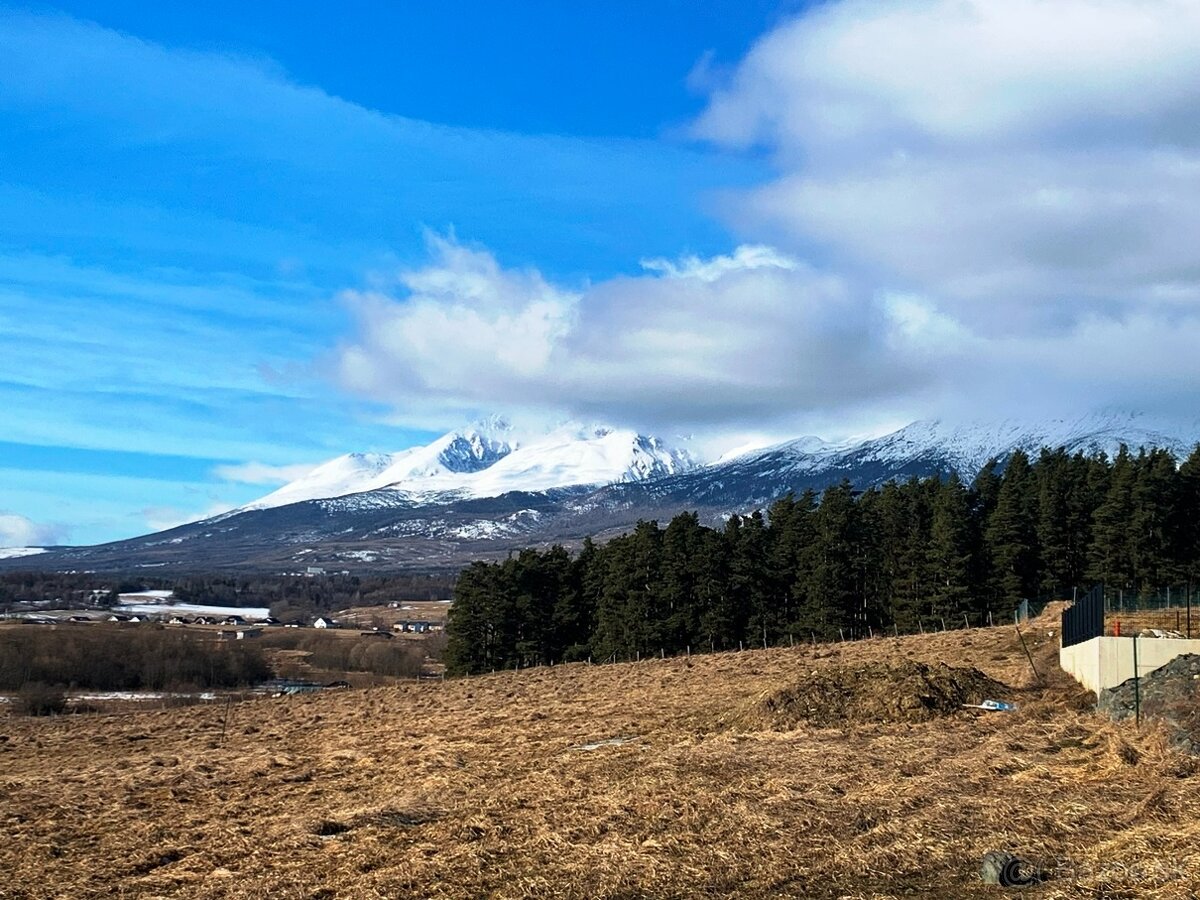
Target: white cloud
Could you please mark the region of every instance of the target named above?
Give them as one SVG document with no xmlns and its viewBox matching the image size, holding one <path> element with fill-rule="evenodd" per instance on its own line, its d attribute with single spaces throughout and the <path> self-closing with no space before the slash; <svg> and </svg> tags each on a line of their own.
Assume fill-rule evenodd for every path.
<svg viewBox="0 0 1200 900">
<path fill-rule="evenodd" d="M 212 473 L 218 478 L 225 481 L 256 485 L 285 484 L 308 474 L 318 464 L 274 465 L 253 461 L 243 463 L 217 466 Z"/>
<path fill-rule="evenodd" d="M 690 279 L 706 283 L 715 282 L 732 273 L 759 270 L 777 270 L 792 271 L 798 269 L 800 263 L 771 247 L 763 246 L 744 245 L 739 247 L 730 256 L 717 256 L 707 260 L 694 256 L 688 256 L 678 261 L 658 258 L 642 260 L 641 264 L 643 269 L 675 278 Z"/>
<path fill-rule="evenodd" d="M 340 355 L 340 373 L 345 384 L 352 389 L 395 400 L 397 390 L 422 396 L 466 397 L 538 380 L 550 374 L 550 355 L 572 327 L 579 295 L 550 286 L 537 271 L 504 271 L 488 252 L 464 246 L 448 238 L 430 237 L 430 248 L 436 262 L 427 268 L 400 273 L 399 280 L 404 299 L 401 304 L 383 292 L 347 292 L 343 298 L 358 319 L 362 330 L 360 343 L 344 347 Z"/>
<path fill-rule="evenodd" d="M 903 284 L 920 286 L 961 307 L 958 313 L 997 322 L 988 307 L 1000 300 L 1006 307 L 1075 304 L 1069 314 L 1160 299 L 1165 287 L 1173 298 L 1197 299 L 1199 273 L 1190 239 L 1200 220 L 1200 5 L 1167 0 L 891 0 L 829 4 L 772 32 L 752 50 L 697 124 L 699 134 L 729 144 L 763 143 L 774 152 L 781 172 L 779 181 L 749 193 L 738 211 L 743 221 L 778 228 L 792 240 L 821 244 L 842 264 L 875 267 Z M 1017 313 L 1018 326 L 1026 323 L 1027 310 Z"/>
<path fill-rule="evenodd" d="M 616 278 L 574 290 L 551 284 L 539 272 L 504 270 L 488 252 L 441 239 L 432 243 L 434 258 L 427 268 L 400 274 L 400 292 L 346 295 L 360 327 L 356 339 L 341 348 L 337 361 L 343 384 L 412 413 L 424 407 L 472 412 L 515 408 L 549 410 L 667 430 L 763 422 L 801 411 L 834 408 L 893 392 L 920 377 L 888 350 L 881 331 L 892 327 L 886 311 L 853 285 L 767 247 L 743 246 L 728 256 L 647 261 L 645 274 Z"/>
<path fill-rule="evenodd" d="M 1031 139 L 1068 144 L 1083 137 L 1121 143 L 1131 124 L 1149 136 L 1197 139 L 1200 123 L 1180 115 L 1196 110 L 1196 79 L 1200 72 L 1200 7 L 1187 0 L 844 0 L 825 4 L 776 29 L 758 42 L 726 85 L 716 90 L 698 129 L 708 137 L 732 144 L 764 143 L 794 158 L 801 152 L 833 155 L 835 149 L 856 159 L 937 144 L 1013 144 Z"/>
<path fill-rule="evenodd" d="M 24 516 L 8 512 L 0 512 L 0 548 L 49 546 L 61 543 L 67 537 L 67 528 L 61 524 L 37 523 Z"/>
<path fill-rule="evenodd" d="M 845 0 L 816 7 L 765 36 L 715 91 L 695 133 L 725 146 L 766 148 L 778 170 L 777 180 L 735 196 L 729 214 L 743 232 L 768 236 L 781 247 L 818 254 L 825 266 L 886 296 L 887 344 L 895 355 L 926 375 L 904 403 L 917 415 L 959 409 L 1029 412 L 1031 406 L 1159 405 L 1181 410 L 1200 387 L 1200 370 L 1187 348 L 1200 331 L 1200 269 L 1192 237 L 1200 231 L 1200 3 L 1169 0 Z"/>
<path fill-rule="evenodd" d="M 1200 231 L 1200 4 L 1170 0 L 846 0 L 818 5 L 764 37 L 714 91 L 695 133 L 730 148 L 763 147 L 778 170 L 774 181 L 731 195 L 725 208 L 738 232 L 758 240 L 719 257 L 644 260 L 644 273 L 582 285 L 556 285 L 536 271 L 507 270 L 486 250 L 435 239 L 430 265 L 401 275 L 397 291 L 346 295 L 360 328 L 337 356 L 341 382 L 415 416 L 531 407 L 667 430 L 719 430 L 732 437 L 812 430 L 837 436 L 925 415 L 1024 416 L 1117 405 L 1167 412 L 1184 410 L 1199 390 L 1200 274 L 1192 237 Z"/>
</svg>

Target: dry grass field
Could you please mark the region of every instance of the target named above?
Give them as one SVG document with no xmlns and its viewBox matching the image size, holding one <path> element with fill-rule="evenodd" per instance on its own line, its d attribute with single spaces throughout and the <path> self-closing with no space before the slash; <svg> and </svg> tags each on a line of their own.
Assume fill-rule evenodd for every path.
<svg viewBox="0 0 1200 900">
<path fill-rule="evenodd" d="M 978 861 L 988 849 L 1010 850 L 1045 867 L 1045 883 L 1021 892 L 1022 897 L 1195 898 L 1200 884 L 1200 760 L 1177 754 L 1154 727 L 1116 726 L 1094 715 L 1078 690 L 1056 667 L 1056 621 L 1049 616 L 1026 626 L 1040 686 L 1012 627 L 594 667 L 574 665 L 439 683 L 416 683 L 234 704 L 222 742 L 224 708 L 202 707 L 49 720 L 0 718 L 0 898 L 794 897 L 815 898 L 930 897 L 963 900 L 1011 893 L 978 882 Z M 925 722 L 870 721 L 775 730 L 754 718 L 765 699 L 820 672 L 904 661 L 973 666 L 1010 687 L 1017 713 L 957 712 Z"/>
<path fill-rule="evenodd" d="M 354 607 L 334 612 L 333 617 L 348 626 L 359 627 L 370 627 L 377 624 L 387 627 L 398 621 L 423 621 L 445 625 L 450 604 L 438 601 L 405 600 L 399 602 L 399 606 L 382 605 Z"/>
</svg>

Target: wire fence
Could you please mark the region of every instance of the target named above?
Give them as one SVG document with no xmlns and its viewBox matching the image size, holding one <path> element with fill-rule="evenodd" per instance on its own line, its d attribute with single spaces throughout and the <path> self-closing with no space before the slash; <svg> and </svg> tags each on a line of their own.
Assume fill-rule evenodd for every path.
<svg viewBox="0 0 1200 900">
<path fill-rule="evenodd" d="M 604 657 L 590 655 L 585 658 L 542 661 L 526 658 L 508 660 L 503 666 L 490 668 L 491 672 L 570 665 L 606 665 L 739 652 L 832 645 L 893 638 L 901 638 L 995 627 L 1012 627 L 1015 621 L 1018 627 L 1039 615 L 1052 600 L 1022 600 L 1017 607 L 1003 611 L 978 611 L 946 615 L 924 615 L 905 625 L 897 623 L 881 626 L 854 623 L 835 629 L 833 633 L 798 627 L 744 639 L 730 644 L 707 641 L 674 649 L 663 647 L 649 647 L 639 650 L 614 652 Z"/>
<path fill-rule="evenodd" d="M 1103 588 L 1105 612 L 1122 612 L 1176 609 L 1186 609 L 1197 605 L 1200 600 L 1199 592 L 1192 584 L 1182 584 L 1151 591 L 1139 591 L 1108 587 Z"/>
</svg>

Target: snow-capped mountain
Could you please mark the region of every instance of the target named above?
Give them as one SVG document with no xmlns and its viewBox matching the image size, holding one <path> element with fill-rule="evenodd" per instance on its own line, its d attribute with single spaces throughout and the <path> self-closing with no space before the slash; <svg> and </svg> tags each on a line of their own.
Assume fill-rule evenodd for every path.
<svg viewBox="0 0 1200 900">
<path fill-rule="evenodd" d="M 893 480 L 955 473 L 968 482 L 990 458 L 1003 461 L 1018 447 L 1033 456 L 1043 447 L 1115 455 L 1120 446 L 1165 448 L 1182 460 L 1200 439 L 1200 422 L 1171 422 L 1128 412 L 1033 423 L 1013 421 L 967 424 L 925 420 L 870 440 L 835 444 L 804 437 L 698 466 L 686 453 L 631 431 L 570 425 L 529 438 L 496 421 L 442 436 L 431 444 L 392 454 L 353 454 L 332 460 L 247 508 L 157 534 L 96 547 L 52 549 L 38 556 L 39 565 L 95 569 L 214 570 L 293 571 L 311 566 L 356 570 L 456 568 L 480 556 L 504 554 L 516 548 L 616 534 L 641 519 L 665 521 L 685 509 L 716 526 L 731 514 L 759 509 L 789 492 L 820 491 L 845 479 L 861 490 Z M 0 561 L 7 568 L 21 561 Z"/>
<path fill-rule="evenodd" d="M 721 461 L 720 465 L 738 467 L 750 466 L 774 472 L 802 473 L 877 470 L 884 473 L 906 468 L 925 467 L 933 471 L 953 471 L 969 482 L 990 459 L 1002 459 L 1017 448 L 1034 457 L 1043 447 L 1087 454 L 1105 453 L 1113 457 L 1123 443 L 1131 448 L 1156 447 L 1171 450 L 1179 459 L 1187 455 L 1200 437 L 1200 420 L 1188 422 L 1160 419 L 1141 413 L 1100 413 L 1071 419 L 1053 419 L 1035 423 L 1012 420 L 953 424 L 934 419 L 918 421 L 884 436 L 852 444 L 828 444 L 817 438 L 805 437 Z M 867 479 L 864 487 L 880 479 Z"/>
<path fill-rule="evenodd" d="M 992 458 L 1001 457 L 1019 448 L 1034 457 L 1044 447 L 1088 454 L 1103 453 L 1115 455 L 1123 443 L 1135 450 L 1140 447 L 1156 447 L 1170 450 L 1177 456 L 1186 456 L 1200 434 L 1200 422 L 1178 422 L 1159 419 L 1141 413 L 1105 413 L 1069 419 L 1053 419 L 1037 423 L 1008 420 L 994 423 L 982 422 L 954 425 L 937 420 L 920 421 L 868 444 L 863 448 L 870 459 L 909 459 L 938 452 L 964 478 L 970 479 Z"/>
<path fill-rule="evenodd" d="M 351 453 L 320 465 L 305 475 L 237 511 L 273 508 L 309 500 L 323 500 L 382 490 L 397 492 L 409 501 L 455 498 L 492 497 L 515 491 L 539 491 L 583 485 L 596 485 L 645 480 L 683 472 L 696 465 L 688 453 L 631 430 L 569 424 L 522 441 L 507 421 L 497 418 L 449 433 L 428 444 L 393 453 Z"/>
</svg>

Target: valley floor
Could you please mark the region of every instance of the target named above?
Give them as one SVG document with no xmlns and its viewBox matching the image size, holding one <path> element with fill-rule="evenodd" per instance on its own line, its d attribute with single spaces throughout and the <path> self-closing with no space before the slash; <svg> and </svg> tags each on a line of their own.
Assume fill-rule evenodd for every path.
<svg viewBox="0 0 1200 900">
<path fill-rule="evenodd" d="M 200 707 L 49 720 L 0 718 L 0 898 L 149 898 L 648 897 L 967 898 L 1005 895 L 978 882 L 978 863 L 987 850 L 1007 849 L 1046 867 L 1049 878 L 1022 897 L 1192 898 L 1200 881 L 1200 761 L 1169 749 L 1163 733 L 1101 720 L 1057 667 L 1057 623 L 1049 617 L 1027 627 L 1031 650 L 1047 684 L 1037 686 L 1013 627 L 595 667 L 583 665 L 249 702 L 233 706 L 222 743 L 224 708 Z M 894 659 L 972 665 L 1013 687 L 1017 713 L 960 713 L 924 724 L 880 723 L 778 732 L 739 730 L 744 713 L 763 693 L 796 682 L 822 667 Z"/>
</svg>

